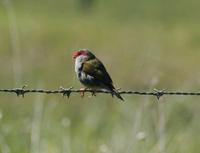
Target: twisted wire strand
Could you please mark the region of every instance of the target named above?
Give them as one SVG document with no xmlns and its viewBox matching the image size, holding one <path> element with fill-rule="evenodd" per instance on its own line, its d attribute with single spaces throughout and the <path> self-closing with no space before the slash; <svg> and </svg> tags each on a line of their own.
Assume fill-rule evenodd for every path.
<svg viewBox="0 0 200 153">
<path fill-rule="evenodd" d="M 0 92 L 9 93 L 14 93 L 18 96 L 20 96 L 24 97 L 25 94 L 30 93 L 38 93 L 55 94 L 61 94 L 64 96 L 70 97 L 71 93 L 78 93 L 83 92 L 83 91 L 84 90 L 78 89 L 74 89 L 73 87 L 67 88 L 60 87 L 60 89 L 56 90 L 37 89 L 25 89 L 26 85 L 21 88 L 5 89 L 0 89 Z M 123 91 L 119 89 L 117 89 L 119 94 L 128 94 L 139 95 L 150 96 L 154 96 L 158 98 L 156 99 L 161 99 L 159 98 L 165 95 L 169 95 L 174 96 L 172 95 L 185 96 L 200 96 L 200 92 L 178 92 L 180 91 L 171 92 L 163 90 L 164 89 L 160 90 L 155 89 L 152 91 Z M 97 95 L 94 93 L 98 93 L 111 94 L 112 96 L 112 92 L 105 90 L 96 90 L 86 89 L 84 92 L 88 92 L 95 96 Z"/>
</svg>

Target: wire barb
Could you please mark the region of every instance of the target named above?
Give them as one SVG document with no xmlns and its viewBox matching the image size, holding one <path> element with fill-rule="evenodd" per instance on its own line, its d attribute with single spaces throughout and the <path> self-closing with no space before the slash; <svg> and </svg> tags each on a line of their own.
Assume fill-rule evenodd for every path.
<svg viewBox="0 0 200 153">
<path fill-rule="evenodd" d="M 72 87 L 67 88 L 67 89 L 62 87 L 61 85 L 60 87 L 60 93 L 62 93 L 63 97 L 67 96 L 69 98 L 71 94 L 72 91 L 70 90 L 74 88 Z"/>
<path fill-rule="evenodd" d="M 14 87 L 13 92 L 15 92 L 18 97 L 20 96 L 24 97 L 24 96 L 26 92 L 27 91 L 23 89 L 28 86 L 26 85 L 24 85 L 20 88 L 15 88 Z"/>
<path fill-rule="evenodd" d="M 165 89 L 159 90 L 155 88 L 154 90 L 155 94 L 155 96 L 157 97 L 158 101 L 165 93 L 164 94 Z"/>
</svg>

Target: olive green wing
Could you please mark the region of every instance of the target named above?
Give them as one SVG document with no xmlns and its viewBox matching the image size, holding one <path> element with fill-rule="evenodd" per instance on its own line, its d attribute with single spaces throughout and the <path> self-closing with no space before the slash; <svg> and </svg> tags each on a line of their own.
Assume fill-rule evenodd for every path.
<svg viewBox="0 0 200 153">
<path fill-rule="evenodd" d="M 97 59 L 92 59 L 87 61 L 86 60 L 83 64 L 83 67 L 82 68 L 83 72 L 94 77 L 96 79 L 103 82 L 103 83 L 107 85 L 111 85 L 112 84 L 112 80 L 105 68 L 101 61 Z"/>
</svg>

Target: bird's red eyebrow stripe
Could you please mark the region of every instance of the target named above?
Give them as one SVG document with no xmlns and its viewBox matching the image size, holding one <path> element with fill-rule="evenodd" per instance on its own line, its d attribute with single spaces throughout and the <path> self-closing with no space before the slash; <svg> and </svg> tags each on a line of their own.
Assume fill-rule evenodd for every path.
<svg viewBox="0 0 200 153">
<path fill-rule="evenodd" d="M 87 52 L 83 51 L 74 51 L 72 55 L 73 58 L 75 58 L 79 56 L 80 55 L 87 55 Z"/>
<path fill-rule="evenodd" d="M 78 51 L 76 51 L 72 53 L 72 57 L 75 58 L 78 56 Z"/>
<path fill-rule="evenodd" d="M 79 53 L 79 55 L 87 55 L 87 52 L 83 50 L 80 50 Z"/>
</svg>

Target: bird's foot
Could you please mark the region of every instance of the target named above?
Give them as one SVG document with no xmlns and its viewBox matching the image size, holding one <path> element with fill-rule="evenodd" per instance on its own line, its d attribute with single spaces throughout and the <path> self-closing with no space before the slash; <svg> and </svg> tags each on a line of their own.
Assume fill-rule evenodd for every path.
<svg viewBox="0 0 200 153">
<path fill-rule="evenodd" d="M 112 91 L 111 93 L 112 99 L 114 97 L 114 93 Z"/>
<path fill-rule="evenodd" d="M 92 91 L 91 94 L 92 96 L 96 96 L 96 92 L 94 91 Z"/>
<path fill-rule="evenodd" d="M 85 92 L 87 88 L 81 88 L 80 90 L 80 94 L 82 98 L 84 97 L 85 93 Z"/>
</svg>

